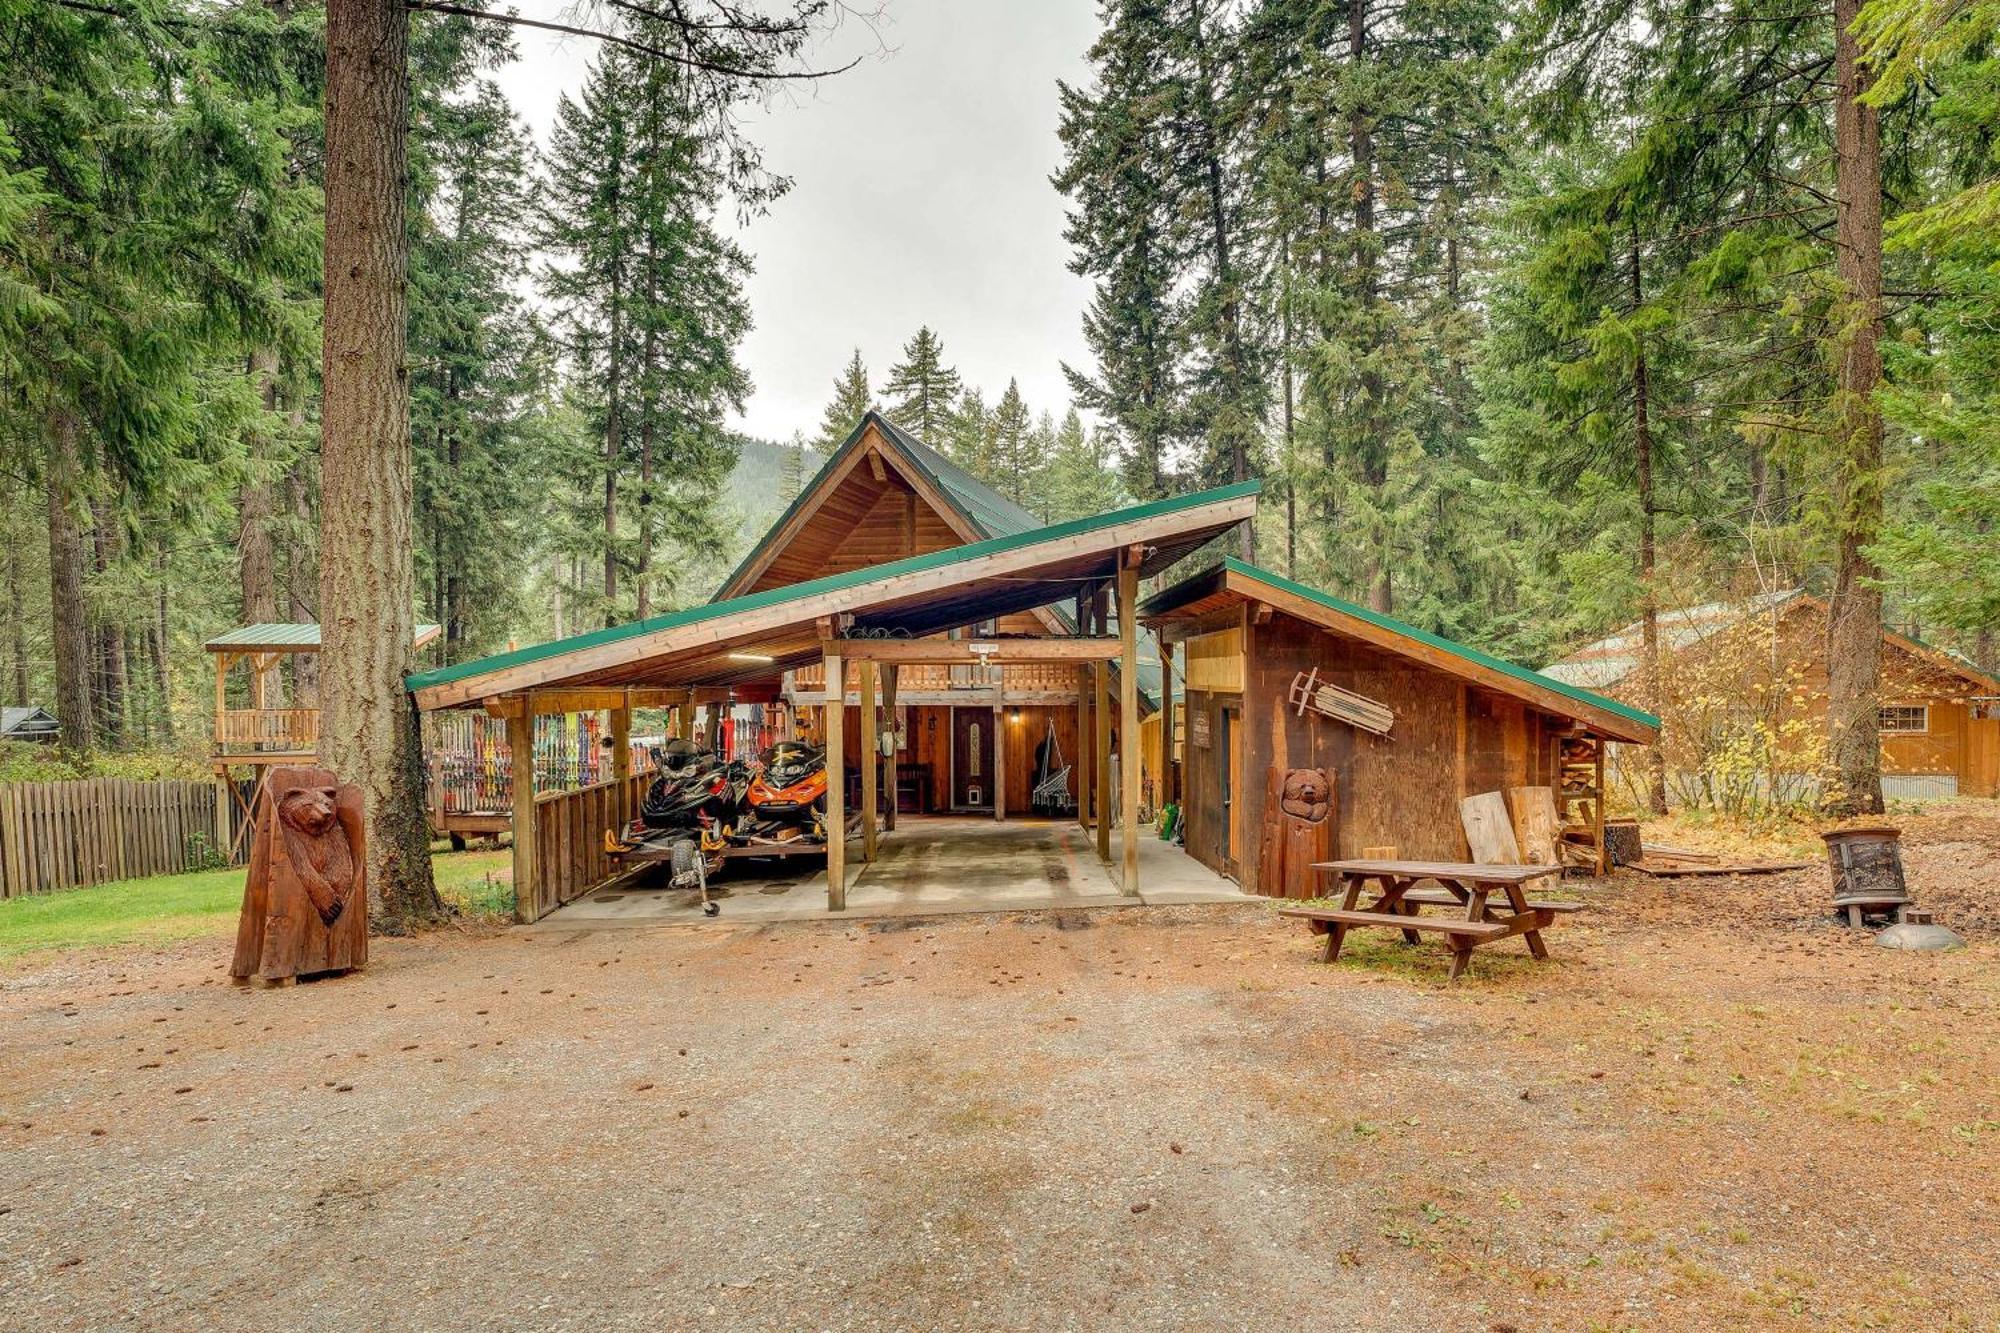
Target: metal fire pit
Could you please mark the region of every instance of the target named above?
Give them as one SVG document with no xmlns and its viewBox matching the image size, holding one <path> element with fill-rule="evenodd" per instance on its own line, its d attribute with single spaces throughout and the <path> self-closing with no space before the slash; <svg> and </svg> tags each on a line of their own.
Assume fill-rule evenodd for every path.
<svg viewBox="0 0 2000 1333">
<path fill-rule="evenodd" d="M 1886 826 L 1859 826 L 1831 830 L 1821 835 L 1827 845 L 1835 908 L 1846 913 L 1850 926 L 1862 927 L 1864 915 L 1892 915 L 1902 920 L 1911 901 L 1907 892 L 1900 850 L 1900 829 Z"/>
</svg>

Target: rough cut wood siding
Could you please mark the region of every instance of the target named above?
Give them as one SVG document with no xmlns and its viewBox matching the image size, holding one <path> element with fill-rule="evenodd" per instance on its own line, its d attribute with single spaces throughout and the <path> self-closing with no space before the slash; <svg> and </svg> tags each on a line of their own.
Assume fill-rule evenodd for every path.
<svg viewBox="0 0 2000 1333">
<path fill-rule="evenodd" d="M 1549 781 L 1553 734 L 1568 724 L 1508 697 L 1493 695 L 1445 672 L 1425 668 L 1279 613 L 1265 625 L 1246 628 L 1242 783 L 1239 790 L 1240 837 L 1261 827 L 1264 788 L 1269 768 L 1317 767 L 1331 770 L 1335 792 L 1335 856 L 1352 857 L 1372 846 L 1394 846 L 1404 859 L 1462 860 L 1468 855 L 1457 806 L 1463 795 Z M 1317 667 L 1321 678 L 1386 704 L 1397 714 L 1391 737 L 1379 738 L 1309 712 L 1301 717 L 1286 701 L 1293 675 Z M 1187 767 L 1190 843 L 1214 818 L 1204 807 L 1220 793 L 1211 783 L 1196 783 L 1192 759 Z M 1246 888 L 1260 893 L 1254 859 L 1245 855 L 1240 876 Z"/>
</svg>

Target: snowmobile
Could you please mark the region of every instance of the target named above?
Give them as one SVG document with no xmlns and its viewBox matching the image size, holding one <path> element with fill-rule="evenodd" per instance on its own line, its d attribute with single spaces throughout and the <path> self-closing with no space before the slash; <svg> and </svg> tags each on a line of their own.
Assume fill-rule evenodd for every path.
<svg viewBox="0 0 2000 1333">
<path fill-rule="evenodd" d="M 739 761 L 726 762 L 678 738 L 667 743 L 660 752 L 661 773 L 648 788 L 639 812 L 627 831 L 627 842 L 657 841 L 663 835 L 681 832 L 697 832 L 704 850 L 715 850 L 726 844 L 743 812 L 744 800 L 753 780 L 749 766 Z"/>
<path fill-rule="evenodd" d="M 818 747 L 799 740 L 785 740 L 767 750 L 748 789 L 746 810 L 737 830 L 738 841 L 747 845 L 776 845 L 804 839 L 824 844 L 828 778 L 824 752 Z"/>
</svg>

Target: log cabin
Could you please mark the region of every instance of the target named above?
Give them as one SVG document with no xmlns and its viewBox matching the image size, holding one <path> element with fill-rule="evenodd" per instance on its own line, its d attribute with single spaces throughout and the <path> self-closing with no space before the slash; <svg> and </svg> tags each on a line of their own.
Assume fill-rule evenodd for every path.
<svg viewBox="0 0 2000 1333">
<path fill-rule="evenodd" d="M 615 870 L 604 834 L 628 819 L 645 785 L 630 756 L 634 709 L 708 710 L 710 744 L 722 719 L 763 741 L 793 734 L 823 743 L 829 756 L 828 827 L 840 831 L 825 844 L 827 910 L 846 911 L 848 886 L 904 816 L 974 813 L 1000 820 L 1072 818 L 1094 832 L 1095 850 L 1125 894 L 1139 893 L 1140 837 L 1156 839 L 1151 807 L 1179 795 L 1179 764 L 1149 775 L 1123 757 L 1159 697 L 1172 647 L 1186 647 L 1187 746 L 1167 736 L 1159 753 L 1185 756 L 1187 853 L 1257 892 L 1299 895 L 1312 890 L 1307 874 L 1260 880 L 1248 847 L 1267 818 L 1269 775 L 1307 764 L 1322 768 L 1339 788 L 1327 845 L 1344 851 L 1395 844 L 1405 855 L 1464 855 L 1456 796 L 1502 784 L 1561 781 L 1563 748 L 1653 735 L 1645 714 L 1435 638 L 1233 560 L 1174 586 L 1141 607 L 1138 592 L 1254 517 L 1260 483 L 1251 481 L 1047 525 L 870 411 L 705 605 L 408 677 L 418 708 L 476 710 L 507 721 L 509 749 L 527 753 L 537 716 L 603 709 L 612 750 L 611 777 L 570 793 L 513 791 L 516 916 L 531 922 L 605 881 Z M 1345 735 L 1343 722 L 1287 709 L 1294 664 L 1327 687 L 1376 692 L 1397 714 L 1391 737 Z M 1065 782 L 1035 792 L 1036 752 L 1045 748 L 1071 769 Z M 1139 648 L 1142 617 L 1165 646 L 1150 660 Z"/>
</svg>

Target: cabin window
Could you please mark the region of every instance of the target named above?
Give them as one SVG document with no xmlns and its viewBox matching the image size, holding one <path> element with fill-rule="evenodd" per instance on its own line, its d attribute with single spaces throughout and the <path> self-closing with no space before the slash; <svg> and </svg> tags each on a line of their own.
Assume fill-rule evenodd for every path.
<svg viewBox="0 0 2000 1333">
<path fill-rule="evenodd" d="M 1928 732 L 1928 705 L 1894 705 L 1879 708 L 1879 730 L 1884 734 L 1924 734 Z"/>
</svg>

